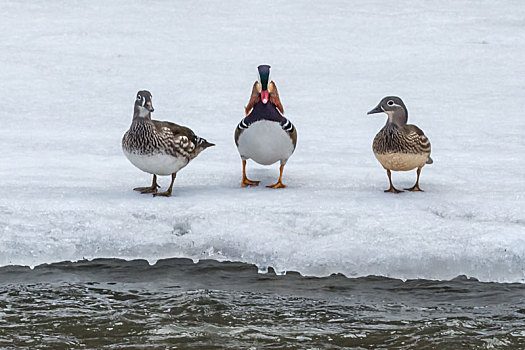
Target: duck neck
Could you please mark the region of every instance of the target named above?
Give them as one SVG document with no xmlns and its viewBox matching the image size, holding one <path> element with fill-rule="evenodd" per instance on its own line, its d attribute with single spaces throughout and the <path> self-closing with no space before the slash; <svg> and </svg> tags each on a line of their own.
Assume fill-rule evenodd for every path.
<svg viewBox="0 0 525 350">
<path fill-rule="evenodd" d="M 402 127 L 406 125 L 407 123 L 408 116 L 406 111 L 402 109 L 400 109 L 396 111 L 390 111 L 386 112 L 388 116 L 387 123 L 385 124 L 395 127 Z"/>
<path fill-rule="evenodd" d="M 149 113 L 145 116 L 141 115 L 142 114 L 135 113 L 133 117 L 132 123 L 130 127 L 130 131 L 135 134 L 140 134 L 144 136 L 151 135 L 155 133 L 155 126 L 151 120 L 151 113 Z M 137 112 L 137 107 L 134 111 Z"/>
<path fill-rule="evenodd" d="M 151 121 L 151 112 L 147 109 L 141 106 L 135 105 L 134 109 L 133 122 L 138 121 Z"/>
</svg>

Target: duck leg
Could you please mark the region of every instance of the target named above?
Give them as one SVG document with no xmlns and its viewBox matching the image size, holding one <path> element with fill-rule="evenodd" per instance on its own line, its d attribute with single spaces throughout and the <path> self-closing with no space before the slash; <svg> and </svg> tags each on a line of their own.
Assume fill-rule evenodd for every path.
<svg viewBox="0 0 525 350">
<path fill-rule="evenodd" d="M 140 192 L 143 194 L 152 193 L 157 193 L 157 188 L 161 187 L 157 184 L 157 177 L 154 173 L 153 178 L 152 185 L 148 187 L 140 187 L 134 188 L 135 191 L 139 191 Z"/>
<path fill-rule="evenodd" d="M 277 183 L 273 185 L 267 186 L 265 187 L 272 188 L 276 188 L 274 189 L 281 188 L 286 188 L 287 186 L 282 183 L 282 177 L 285 164 L 281 164 L 280 169 L 280 174 L 279 179 Z"/>
<path fill-rule="evenodd" d="M 253 181 L 248 179 L 246 173 L 246 160 L 242 160 L 243 172 L 243 179 L 242 177 L 241 187 L 252 186 L 259 186 L 257 185 L 261 182 L 259 181 Z"/>
<path fill-rule="evenodd" d="M 419 186 L 419 179 L 421 171 L 421 168 L 418 168 L 417 171 L 417 178 L 416 182 L 414 186 L 410 188 L 405 188 L 405 190 L 412 191 L 416 191 L 423 192 L 423 191 Z"/>
<path fill-rule="evenodd" d="M 158 193 L 153 193 L 153 195 L 154 197 L 159 196 L 170 197 L 172 194 L 172 189 L 174 181 L 176 177 L 176 173 L 173 173 L 171 183 L 167 191 Z"/>
<path fill-rule="evenodd" d="M 389 189 L 383 191 L 386 192 L 399 193 L 404 192 L 404 191 L 396 189 L 393 185 L 391 178 L 391 172 L 388 168 L 387 170 L 387 174 L 389 179 L 390 187 Z"/>
</svg>

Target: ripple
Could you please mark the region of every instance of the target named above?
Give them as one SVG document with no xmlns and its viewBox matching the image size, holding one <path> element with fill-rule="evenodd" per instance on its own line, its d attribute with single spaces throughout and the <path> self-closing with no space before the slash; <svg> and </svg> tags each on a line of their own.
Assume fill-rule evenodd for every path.
<svg viewBox="0 0 525 350">
<path fill-rule="evenodd" d="M 302 348 L 339 349 L 355 347 L 369 348 L 381 344 L 389 348 L 407 349 L 417 347 L 459 348 L 469 346 L 484 348 L 523 348 L 525 339 L 525 285 L 485 283 L 460 277 L 451 281 L 399 280 L 377 277 L 349 279 L 339 275 L 325 278 L 309 278 L 294 274 L 281 276 L 259 274 L 255 266 L 236 263 L 217 263 L 205 261 L 196 264 L 173 259 L 151 266 L 144 261 L 127 261 L 111 259 L 92 261 L 41 266 L 35 269 L 0 268 L 0 279 L 6 282 L 0 288 L 0 347 L 33 347 L 46 348 L 83 347 L 90 348 L 113 347 L 181 347 L 191 349 L 237 348 Z"/>
</svg>

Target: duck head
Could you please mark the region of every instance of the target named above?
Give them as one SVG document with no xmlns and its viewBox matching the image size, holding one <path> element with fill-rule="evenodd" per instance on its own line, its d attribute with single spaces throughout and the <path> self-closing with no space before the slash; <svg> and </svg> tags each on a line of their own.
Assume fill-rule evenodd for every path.
<svg viewBox="0 0 525 350">
<path fill-rule="evenodd" d="M 134 117 L 146 118 L 151 115 L 149 114 L 154 111 L 152 104 L 152 96 L 150 92 L 146 90 L 140 90 L 137 94 L 134 106 Z"/>
<path fill-rule="evenodd" d="M 403 126 L 407 123 L 408 113 L 407 109 L 401 98 L 394 96 L 388 96 L 384 97 L 376 107 L 366 114 L 386 113 L 388 117 L 387 123 L 393 123 L 399 126 Z"/>
<path fill-rule="evenodd" d="M 259 77 L 258 81 L 260 85 L 261 89 L 260 94 L 261 100 L 265 105 L 269 100 L 269 93 L 268 89 L 270 78 L 270 68 L 272 68 L 268 65 L 261 65 L 259 66 L 258 67 L 258 71 Z"/>
</svg>

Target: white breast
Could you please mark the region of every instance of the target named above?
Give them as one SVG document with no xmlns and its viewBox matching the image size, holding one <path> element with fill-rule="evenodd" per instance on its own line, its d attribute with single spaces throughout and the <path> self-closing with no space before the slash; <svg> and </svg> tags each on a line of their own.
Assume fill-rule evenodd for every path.
<svg viewBox="0 0 525 350">
<path fill-rule="evenodd" d="M 150 174 L 163 175 L 170 175 L 178 171 L 187 165 L 188 161 L 183 157 L 174 157 L 170 155 L 160 153 L 152 155 L 147 155 L 128 152 L 124 150 L 125 155 L 131 163 L 141 170 Z"/>
<path fill-rule="evenodd" d="M 240 154 L 243 159 L 251 159 L 260 164 L 265 165 L 269 165 L 279 161 L 284 165 L 295 149 L 289 134 L 284 131 L 279 123 L 265 120 L 261 120 L 252 124 L 240 134 L 238 141 L 238 149 Z"/>
</svg>

